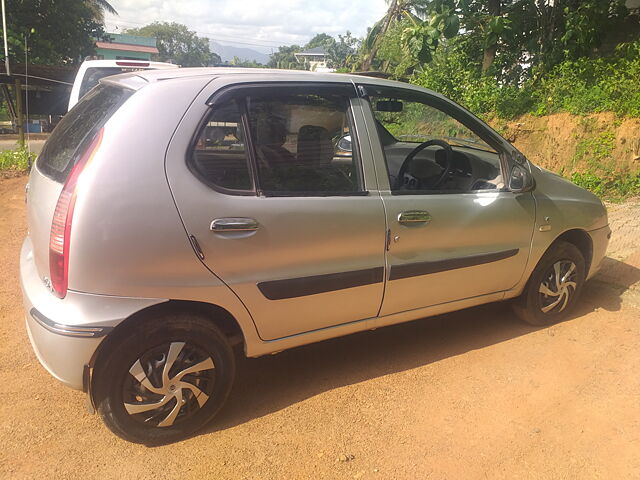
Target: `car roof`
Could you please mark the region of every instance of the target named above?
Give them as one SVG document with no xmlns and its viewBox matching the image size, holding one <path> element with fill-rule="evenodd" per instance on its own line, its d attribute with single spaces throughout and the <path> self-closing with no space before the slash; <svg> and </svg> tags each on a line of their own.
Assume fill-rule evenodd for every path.
<svg viewBox="0 0 640 480">
<path fill-rule="evenodd" d="M 427 92 L 435 96 L 443 98 L 443 96 L 433 91 L 402 82 L 371 77 L 364 75 L 333 73 L 322 73 L 299 70 L 291 70 L 256 68 L 228 67 L 192 67 L 188 68 L 151 70 L 145 70 L 121 74 L 107 78 L 112 82 L 121 83 L 130 88 L 137 89 L 143 87 L 145 83 L 152 83 L 163 81 L 201 77 L 208 77 L 212 79 L 227 76 L 242 77 L 242 82 L 259 81 L 276 81 L 340 82 L 392 87 L 397 87 Z"/>
</svg>

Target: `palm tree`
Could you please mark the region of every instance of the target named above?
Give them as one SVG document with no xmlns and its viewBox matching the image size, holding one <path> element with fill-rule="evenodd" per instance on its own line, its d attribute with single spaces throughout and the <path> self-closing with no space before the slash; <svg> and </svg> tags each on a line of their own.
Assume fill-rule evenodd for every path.
<svg viewBox="0 0 640 480">
<path fill-rule="evenodd" d="M 106 12 L 114 15 L 118 15 L 118 13 L 112 5 L 106 0 L 85 0 L 86 4 L 90 9 L 93 12 L 94 20 L 100 23 L 104 23 L 104 12 Z"/>
<path fill-rule="evenodd" d="M 369 31 L 363 42 L 363 49 L 365 53 L 365 57 L 361 68 L 365 71 L 369 70 L 380 46 L 382 39 L 393 24 L 399 21 L 407 15 L 415 18 L 424 15 L 429 0 L 386 0 L 389 6 L 386 13 Z"/>
</svg>

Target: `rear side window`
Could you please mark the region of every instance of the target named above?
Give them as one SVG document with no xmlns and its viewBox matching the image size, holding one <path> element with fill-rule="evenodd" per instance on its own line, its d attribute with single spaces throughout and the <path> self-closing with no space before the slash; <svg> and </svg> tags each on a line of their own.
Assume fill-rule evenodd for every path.
<svg viewBox="0 0 640 480">
<path fill-rule="evenodd" d="M 63 119 L 56 127 L 39 156 L 37 162 L 37 168 L 45 175 L 58 182 L 64 182 L 80 155 L 98 131 L 107 121 L 125 102 L 132 95 L 133 91 L 109 85 L 101 85 L 84 97 Z"/>
<path fill-rule="evenodd" d="M 192 160 L 189 164 L 193 171 L 206 183 L 215 188 L 232 191 L 236 193 L 247 193 L 253 191 L 252 180 L 249 167 L 249 160 L 246 150 L 239 106 L 235 99 L 214 107 L 201 130 L 192 154 Z"/>
<path fill-rule="evenodd" d="M 285 95 L 251 96 L 247 98 L 249 122 L 255 147 L 259 184 L 266 195 L 302 196 L 307 195 L 338 195 L 362 192 L 359 165 L 351 141 L 352 132 L 348 97 L 338 94 L 309 93 Z"/>
</svg>

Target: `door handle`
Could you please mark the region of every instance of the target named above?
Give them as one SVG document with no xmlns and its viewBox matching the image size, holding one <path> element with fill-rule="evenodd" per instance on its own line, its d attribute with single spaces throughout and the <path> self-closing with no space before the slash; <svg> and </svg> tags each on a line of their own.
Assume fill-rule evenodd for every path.
<svg viewBox="0 0 640 480">
<path fill-rule="evenodd" d="M 228 217 L 226 218 L 222 218 L 216 219 L 211 222 L 210 229 L 215 232 L 231 232 L 250 231 L 254 231 L 259 228 L 259 224 L 255 219 L 239 217 Z"/>
<path fill-rule="evenodd" d="M 398 222 L 402 225 L 409 226 L 422 226 L 428 224 L 431 220 L 431 215 L 427 211 L 415 210 L 410 210 L 399 213 L 397 218 Z"/>
</svg>

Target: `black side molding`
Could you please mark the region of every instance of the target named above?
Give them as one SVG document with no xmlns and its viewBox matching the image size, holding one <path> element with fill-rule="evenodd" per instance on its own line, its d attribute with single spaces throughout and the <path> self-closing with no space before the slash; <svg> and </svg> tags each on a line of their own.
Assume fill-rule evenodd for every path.
<svg viewBox="0 0 640 480">
<path fill-rule="evenodd" d="M 413 263 L 401 265 L 392 265 L 389 280 L 394 280 L 435 273 L 489 263 L 509 258 L 518 254 L 519 249 L 509 250 L 484 254 L 473 255 L 462 257 L 432 261 Z"/>
<path fill-rule="evenodd" d="M 304 277 L 288 279 L 269 281 L 258 283 L 258 288 L 265 297 L 270 300 L 276 300 L 299 297 L 378 283 L 383 282 L 384 271 L 384 267 L 377 267 L 368 269 Z"/>
</svg>

